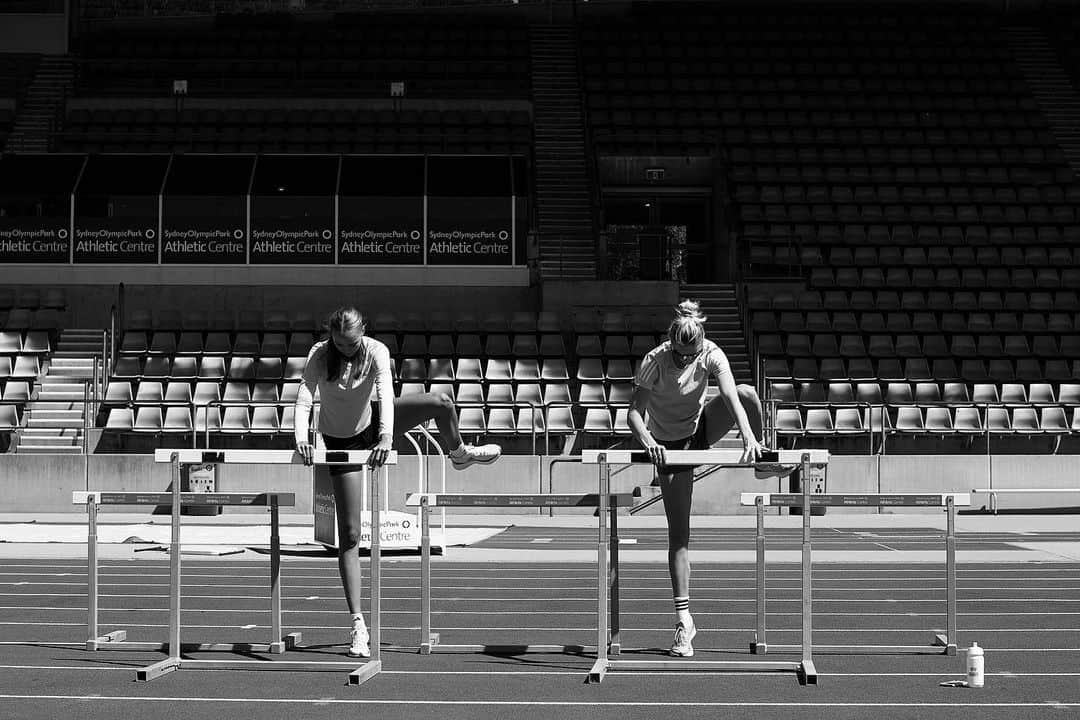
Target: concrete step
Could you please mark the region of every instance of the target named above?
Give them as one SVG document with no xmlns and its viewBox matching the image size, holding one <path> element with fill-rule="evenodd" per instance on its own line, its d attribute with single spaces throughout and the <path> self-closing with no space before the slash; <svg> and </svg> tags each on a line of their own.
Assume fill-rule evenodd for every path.
<svg viewBox="0 0 1080 720">
<path fill-rule="evenodd" d="M 45 429 L 81 429 L 84 421 L 80 418 L 75 421 L 68 419 L 61 419 L 41 418 L 34 416 L 28 416 L 25 425 L 28 428 Z"/>
<path fill-rule="evenodd" d="M 82 454 L 82 449 L 81 444 L 68 446 L 30 445 L 19 444 L 15 454 L 22 454 L 26 455 L 33 454 L 59 454 L 78 455 Z"/>
<path fill-rule="evenodd" d="M 45 420 L 61 420 L 69 422 L 76 421 L 81 424 L 83 417 L 82 409 L 52 409 L 48 406 L 35 406 L 32 401 L 28 406 L 26 413 L 28 418 L 32 417 L 36 419 Z"/>
</svg>

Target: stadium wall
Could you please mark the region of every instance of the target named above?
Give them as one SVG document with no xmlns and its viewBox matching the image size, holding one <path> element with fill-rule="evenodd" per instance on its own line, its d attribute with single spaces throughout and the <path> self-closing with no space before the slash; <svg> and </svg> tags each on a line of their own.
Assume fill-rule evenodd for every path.
<svg viewBox="0 0 1080 720">
<path fill-rule="evenodd" d="M 829 492 L 965 492 L 977 487 L 1019 488 L 1078 487 L 1080 471 L 1069 457 L 1012 455 L 1004 457 L 886 456 L 835 456 L 830 463 L 827 482 Z M 76 490 L 167 491 L 170 485 L 170 467 L 148 455 L 76 455 L 0 455 L 0 497 L 4 497 L 3 513 L 82 513 L 84 508 L 71 505 L 71 493 Z M 480 493 L 595 492 L 597 468 L 574 462 L 552 462 L 553 456 L 506 456 L 493 466 L 471 468 L 463 473 L 446 468 L 446 492 Z M 283 491 L 297 494 L 295 513 L 311 513 L 311 471 L 299 465 L 220 466 L 216 489 L 223 491 Z M 739 506 L 740 491 L 787 491 L 787 481 L 757 481 L 750 469 L 731 469 L 707 478 L 695 486 L 694 515 L 753 514 L 753 509 Z M 404 511 L 405 493 L 418 491 L 419 459 L 403 454 L 391 475 L 389 509 Z M 1034 496 L 999 496 L 999 508 L 1068 508 L 1076 505 L 1076 495 L 1051 493 Z M 651 468 L 640 465 L 613 477 L 613 491 L 626 492 L 651 483 Z M 440 488 L 440 460 L 433 458 L 426 460 L 432 488 Z M 491 508 L 491 514 L 536 515 L 540 511 L 521 508 Z M 885 508 L 882 513 L 939 513 L 934 508 Z M 829 508 L 829 513 L 867 514 L 866 508 Z M 489 514 L 489 509 L 447 509 L 456 514 Z M 592 514 L 590 509 L 555 509 L 556 514 Z M 266 509 L 230 508 L 224 512 L 261 513 Z M 989 503 L 985 494 L 972 499 L 976 507 Z M 645 512 L 661 514 L 659 502 Z"/>
</svg>

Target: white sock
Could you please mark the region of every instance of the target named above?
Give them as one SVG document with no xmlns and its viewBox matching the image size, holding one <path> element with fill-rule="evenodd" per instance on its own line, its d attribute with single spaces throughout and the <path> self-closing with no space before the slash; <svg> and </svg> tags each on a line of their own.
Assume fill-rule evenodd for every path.
<svg viewBox="0 0 1080 720">
<path fill-rule="evenodd" d="M 362 613 L 355 613 L 351 615 L 352 621 L 354 625 L 358 624 L 362 627 L 366 629 L 366 624 L 364 620 Z"/>
<path fill-rule="evenodd" d="M 678 621 L 682 623 L 686 627 L 691 627 L 693 624 L 689 609 L 689 595 L 682 597 L 674 597 L 674 603 Z"/>
</svg>

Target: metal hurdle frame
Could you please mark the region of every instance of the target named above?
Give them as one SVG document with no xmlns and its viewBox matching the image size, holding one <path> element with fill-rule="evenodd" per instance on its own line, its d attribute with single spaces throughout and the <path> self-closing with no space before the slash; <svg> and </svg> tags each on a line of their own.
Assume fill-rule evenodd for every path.
<svg viewBox="0 0 1080 720">
<path fill-rule="evenodd" d="M 210 650 L 239 650 L 279 654 L 301 642 L 301 632 L 281 637 L 281 608 L 279 507 L 291 507 L 295 505 L 294 493 L 198 493 L 180 492 L 180 506 L 269 506 L 271 514 L 270 538 L 271 556 L 270 588 L 271 592 L 271 640 L 267 643 L 189 643 L 181 646 L 181 651 Z M 88 517 L 87 553 L 88 567 L 88 629 L 87 650 L 151 650 L 164 651 L 169 649 L 168 642 L 127 641 L 127 630 L 117 630 L 99 636 L 99 573 L 97 537 L 97 522 L 98 506 L 166 505 L 173 502 L 173 494 L 169 492 L 129 492 L 77 491 L 73 493 L 73 504 L 86 505 Z M 178 555 L 179 545 L 174 536 L 172 555 Z"/>
<path fill-rule="evenodd" d="M 946 635 L 935 634 L 929 646 L 892 645 L 817 645 L 815 649 L 833 654 L 871 655 L 876 654 L 929 654 L 954 656 L 957 652 L 956 542 L 955 525 L 956 507 L 970 506 L 970 495 L 966 493 L 901 493 L 810 494 L 809 501 L 811 506 L 861 507 L 945 507 L 947 514 L 947 525 L 945 542 L 946 558 Z M 764 506 L 779 507 L 805 506 L 806 494 L 745 492 L 740 494 L 742 506 L 755 506 L 757 517 L 756 552 L 756 606 L 757 628 L 754 641 L 749 645 L 753 654 L 766 654 L 770 649 L 790 652 L 799 651 L 800 645 L 769 645 L 766 640 L 765 555 Z M 813 640 L 804 633 L 803 645 Z M 803 566 L 804 583 L 807 579 L 808 568 Z M 804 510 L 804 524 L 811 513 Z"/>
<path fill-rule="evenodd" d="M 987 511 L 992 514 L 997 515 L 999 510 L 997 494 L 1016 495 L 1033 494 L 1037 495 L 1044 494 L 1071 494 L 1080 493 L 1080 488 L 1076 487 L 1071 487 L 1067 488 L 971 488 L 971 494 L 989 494 L 989 504 Z"/>
<path fill-rule="evenodd" d="M 180 568 L 180 467 L 184 464 L 218 463 L 231 464 L 304 464 L 303 458 L 293 450 L 243 450 L 157 449 L 154 462 L 169 462 L 172 467 L 170 572 L 170 628 L 168 646 L 170 657 L 136 671 L 137 681 L 149 681 L 184 667 L 196 667 L 220 669 L 254 669 L 299 671 L 355 669 L 348 676 L 349 685 L 360 685 L 381 672 L 381 602 L 379 488 L 378 480 L 369 483 L 371 496 L 371 619 L 370 632 L 371 658 L 359 667 L 354 662 L 273 660 L 197 660 L 182 657 L 183 647 L 180 640 L 181 573 Z M 363 465 L 365 477 L 371 474 L 366 465 L 371 451 L 330 451 L 318 449 L 314 451 L 314 463 L 334 465 Z M 215 644 L 212 649 L 243 649 L 245 645 Z M 385 466 L 397 464 L 397 452 L 390 452 Z M 384 465 L 383 472 L 390 472 Z"/>
<path fill-rule="evenodd" d="M 802 521 L 802 644 L 800 661 L 715 661 L 670 659 L 660 660 L 612 660 L 610 654 L 620 654 L 620 647 L 617 594 L 610 598 L 611 630 L 609 634 L 607 609 L 608 604 L 609 566 L 603 542 L 599 543 L 598 558 L 598 619 L 597 658 L 587 677 L 587 682 L 601 683 L 608 672 L 617 670 L 642 671 L 794 672 L 802 685 L 817 684 L 817 674 L 812 655 L 812 612 L 810 512 L 804 511 Z M 598 465 L 599 493 L 601 497 L 610 494 L 611 464 L 650 463 L 647 452 L 639 450 L 582 450 L 581 463 Z M 809 507 L 811 494 L 809 479 L 811 464 L 828 465 L 828 450 L 779 450 L 765 453 L 759 461 L 801 465 L 803 481 L 800 497 L 804 507 Z M 743 459 L 743 451 L 736 449 L 665 451 L 666 461 L 671 465 L 716 465 L 732 467 L 751 467 Z M 600 504 L 600 526 L 602 535 L 606 524 L 606 505 Z M 617 554 L 612 555 L 612 566 L 617 577 Z"/>
<path fill-rule="evenodd" d="M 611 553 L 618 554 L 618 542 L 616 508 L 633 506 L 634 499 L 631 493 L 608 494 L 609 503 L 602 503 L 603 494 L 544 493 L 524 494 L 474 494 L 419 493 L 407 495 L 406 506 L 419 506 L 421 514 L 421 621 L 419 653 L 424 655 L 442 652 L 509 654 L 542 653 L 567 653 L 582 654 L 592 650 L 586 645 L 533 644 L 521 645 L 497 644 L 441 644 L 439 634 L 431 631 L 431 579 L 429 515 L 432 507 L 524 507 L 539 508 L 570 507 L 612 507 L 610 540 Z M 602 509 L 599 522 L 598 555 L 605 556 L 607 509 Z M 613 589 L 613 596 L 617 597 L 617 584 Z"/>
</svg>

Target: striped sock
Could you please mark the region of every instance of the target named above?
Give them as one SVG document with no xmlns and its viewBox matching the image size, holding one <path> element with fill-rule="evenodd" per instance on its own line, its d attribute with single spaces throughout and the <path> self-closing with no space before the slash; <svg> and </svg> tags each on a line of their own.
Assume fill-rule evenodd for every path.
<svg viewBox="0 0 1080 720">
<path fill-rule="evenodd" d="M 688 627 L 692 625 L 692 620 L 689 609 L 689 605 L 690 599 L 688 595 L 684 597 L 674 597 L 674 603 L 678 621 L 681 622 Z"/>
</svg>

